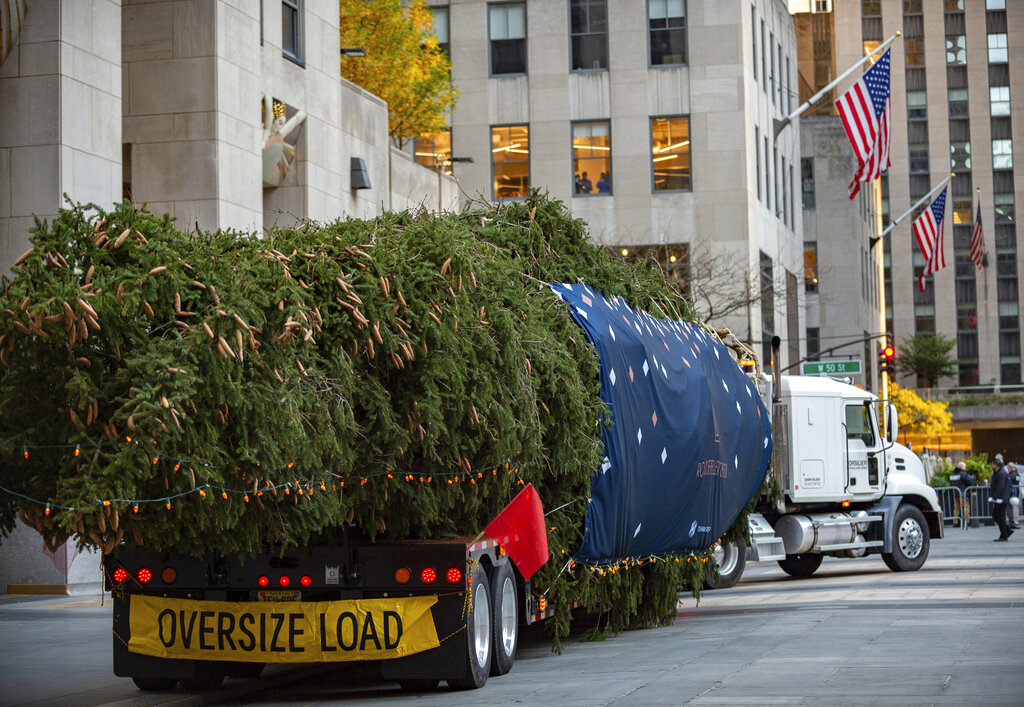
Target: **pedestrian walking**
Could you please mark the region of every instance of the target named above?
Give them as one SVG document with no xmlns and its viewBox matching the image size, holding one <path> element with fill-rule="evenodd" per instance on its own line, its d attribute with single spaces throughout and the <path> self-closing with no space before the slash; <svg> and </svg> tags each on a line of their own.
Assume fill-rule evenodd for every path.
<svg viewBox="0 0 1024 707">
<path fill-rule="evenodd" d="M 1020 474 L 1016 464 L 1013 462 L 1006 464 L 1011 488 L 1011 497 L 1019 497 Z M 1015 521 L 1014 512 L 1014 505 L 1012 502 L 1007 505 L 1007 519 L 1008 527 L 1012 529 L 1019 529 Z"/>
<path fill-rule="evenodd" d="M 1014 531 L 1008 527 L 1006 516 L 1006 510 L 1009 505 L 1011 490 L 1008 471 L 998 456 L 993 462 L 993 474 L 990 482 L 989 501 L 992 506 L 992 516 L 1000 531 L 1000 535 L 995 541 L 1007 541 Z"/>
<path fill-rule="evenodd" d="M 957 500 L 957 511 L 960 527 L 964 527 L 970 517 L 970 508 L 968 496 L 968 489 L 976 484 L 975 478 L 967 471 L 965 462 L 961 461 L 957 465 L 949 477 L 949 481 L 951 485 L 960 490 Z"/>
</svg>

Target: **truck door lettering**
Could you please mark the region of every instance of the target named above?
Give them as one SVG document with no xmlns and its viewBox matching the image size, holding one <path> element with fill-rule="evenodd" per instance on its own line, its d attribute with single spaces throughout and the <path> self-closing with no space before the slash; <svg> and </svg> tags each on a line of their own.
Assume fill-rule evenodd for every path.
<svg viewBox="0 0 1024 707">
<path fill-rule="evenodd" d="M 390 611 L 383 611 L 384 635 L 384 642 L 385 648 L 389 650 L 397 647 L 401 639 L 403 629 L 401 617 L 398 612 Z M 391 641 L 391 620 L 393 620 L 395 625 L 394 642 Z"/>
<path fill-rule="evenodd" d="M 286 652 L 286 649 L 277 645 L 278 638 L 286 615 L 282 613 L 273 613 L 269 615 L 271 619 L 276 621 L 270 647 L 270 652 Z"/>
<path fill-rule="evenodd" d="M 376 633 L 376 629 L 374 624 L 373 617 L 371 612 L 367 612 L 364 621 L 363 629 L 359 647 L 361 651 L 365 649 L 368 638 L 372 638 L 373 642 L 376 647 L 376 650 L 381 650 L 381 645 Z"/>
<path fill-rule="evenodd" d="M 158 616 L 158 633 L 161 641 L 165 647 L 169 647 L 174 644 L 176 637 L 176 629 L 175 614 L 173 610 L 169 609 L 164 609 Z M 169 617 L 170 636 L 169 641 L 165 636 L 165 616 Z"/>
<path fill-rule="evenodd" d="M 340 614 L 337 621 L 337 639 L 339 644 L 343 651 L 351 651 L 355 649 L 358 638 L 357 620 L 353 613 L 347 611 Z M 352 639 L 350 644 L 346 643 L 343 630 L 343 622 L 347 619 L 351 624 L 351 633 Z"/>
<path fill-rule="evenodd" d="M 196 617 L 196 612 L 190 612 L 190 618 L 186 631 L 185 616 L 186 611 L 182 610 L 179 613 L 182 642 L 185 649 L 189 649 L 190 648 Z"/>
<path fill-rule="evenodd" d="M 300 613 L 290 613 L 288 616 L 289 623 L 288 628 L 288 650 L 291 652 L 304 652 L 305 648 L 301 646 L 296 646 L 295 638 L 304 634 L 304 630 L 296 626 L 297 621 L 304 618 L 304 615 Z"/>
<path fill-rule="evenodd" d="M 320 628 L 320 648 L 322 652 L 335 652 L 338 648 L 327 644 L 326 627 L 326 616 L 323 612 L 319 614 Z"/>
<path fill-rule="evenodd" d="M 243 639 L 239 639 L 239 648 L 244 651 L 250 651 L 254 650 L 256 641 L 254 635 L 246 626 L 246 621 L 250 624 L 255 624 L 255 617 L 250 613 L 244 613 L 239 617 L 238 624 L 239 630 L 249 639 L 247 644 Z"/>
<path fill-rule="evenodd" d="M 231 650 L 236 650 L 234 640 L 230 637 L 235 627 L 235 618 L 233 614 L 229 612 L 220 612 L 218 616 L 218 624 L 217 629 L 219 650 L 224 651 L 225 639 Z"/>
<path fill-rule="evenodd" d="M 214 645 L 206 643 L 206 634 L 210 634 L 214 633 L 214 626 L 208 625 L 206 620 L 215 617 L 215 612 L 211 611 L 199 611 L 200 619 L 200 623 L 199 628 L 200 632 L 199 641 L 199 650 L 214 650 Z"/>
</svg>

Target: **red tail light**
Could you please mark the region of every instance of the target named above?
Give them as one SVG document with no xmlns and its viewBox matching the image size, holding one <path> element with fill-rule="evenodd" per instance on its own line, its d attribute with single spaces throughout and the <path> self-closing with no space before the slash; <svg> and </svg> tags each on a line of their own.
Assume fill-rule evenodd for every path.
<svg viewBox="0 0 1024 707">
<path fill-rule="evenodd" d="M 458 583 L 462 580 L 463 574 L 461 569 L 457 567 L 452 567 L 447 570 L 446 577 L 447 581 L 452 584 Z"/>
<path fill-rule="evenodd" d="M 265 587 L 269 585 L 269 577 L 264 575 L 258 576 L 258 583 L 260 587 Z"/>
<path fill-rule="evenodd" d="M 138 570 L 136 577 L 138 581 L 142 584 L 148 584 L 151 580 L 153 575 L 150 569 L 144 567 Z"/>
<path fill-rule="evenodd" d="M 437 574 L 435 570 L 431 567 L 427 567 L 422 570 L 420 576 L 422 582 L 429 584 L 434 582 L 437 578 Z"/>
<path fill-rule="evenodd" d="M 302 576 L 300 580 L 301 585 L 305 587 L 306 587 L 310 586 L 312 581 L 310 576 Z"/>
<path fill-rule="evenodd" d="M 287 575 L 283 575 L 279 577 L 278 583 L 282 587 L 287 587 L 290 583 L 290 579 Z"/>
<path fill-rule="evenodd" d="M 120 584 L 126 581 L 129 576 L 128 572 L 124 569 L 119 567 L 120 568 L 115 569 L 112 575 L 112 579 L 116 584 Z"/>
</svg>

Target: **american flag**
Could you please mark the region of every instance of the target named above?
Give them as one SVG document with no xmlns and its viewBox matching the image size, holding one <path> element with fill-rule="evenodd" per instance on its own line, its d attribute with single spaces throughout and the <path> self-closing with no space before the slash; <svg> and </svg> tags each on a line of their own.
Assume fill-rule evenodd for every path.
<svg viewBox="0 0 1024 707">
<path fill-rule="evenodd" d="M 889 116 L 890 112 L 890 51 L 886 50 L 884 54 L 871 66 L 855 84 L 835 102 L 859 164 L 849 188 L 849 196 L 852 200 L 859 191 L 861 182 L 871 182 L 890 166 L 889 150 L 890 142 Z"/>
<path fill-rule="evenodd" d="M 926 277 L 945 267 L 943 240 L 943 225 L 947 188 L 943 188 L 940 194 L 913 222 L 912 229 L 925 259 L 925 266 L 919 278 L 919 291 L 924 291 Z"/>
<path fill-rule="evenodd" d="M 982 230 L 981 206 L 979 202 L 970 244 L 969 255 L 976 265 L 979 270 L 983 269 L 984 257 L 984 247 Z"/>
</svg>

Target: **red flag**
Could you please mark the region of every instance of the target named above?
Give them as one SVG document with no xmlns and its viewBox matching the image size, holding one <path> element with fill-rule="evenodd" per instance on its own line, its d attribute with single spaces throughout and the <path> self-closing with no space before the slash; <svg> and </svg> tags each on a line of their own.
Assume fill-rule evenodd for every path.
<svg viewBox="0 0 1024 707">
<path fill-rule="evenodd" d="M 487 535 L 502 544 L 519 571 L 525 579 L 529 579 L 549 558 L 547 535 L 542 504 L 538 494 L 532 484 L 528 484 L 484 529 Z"/>
</svg>

